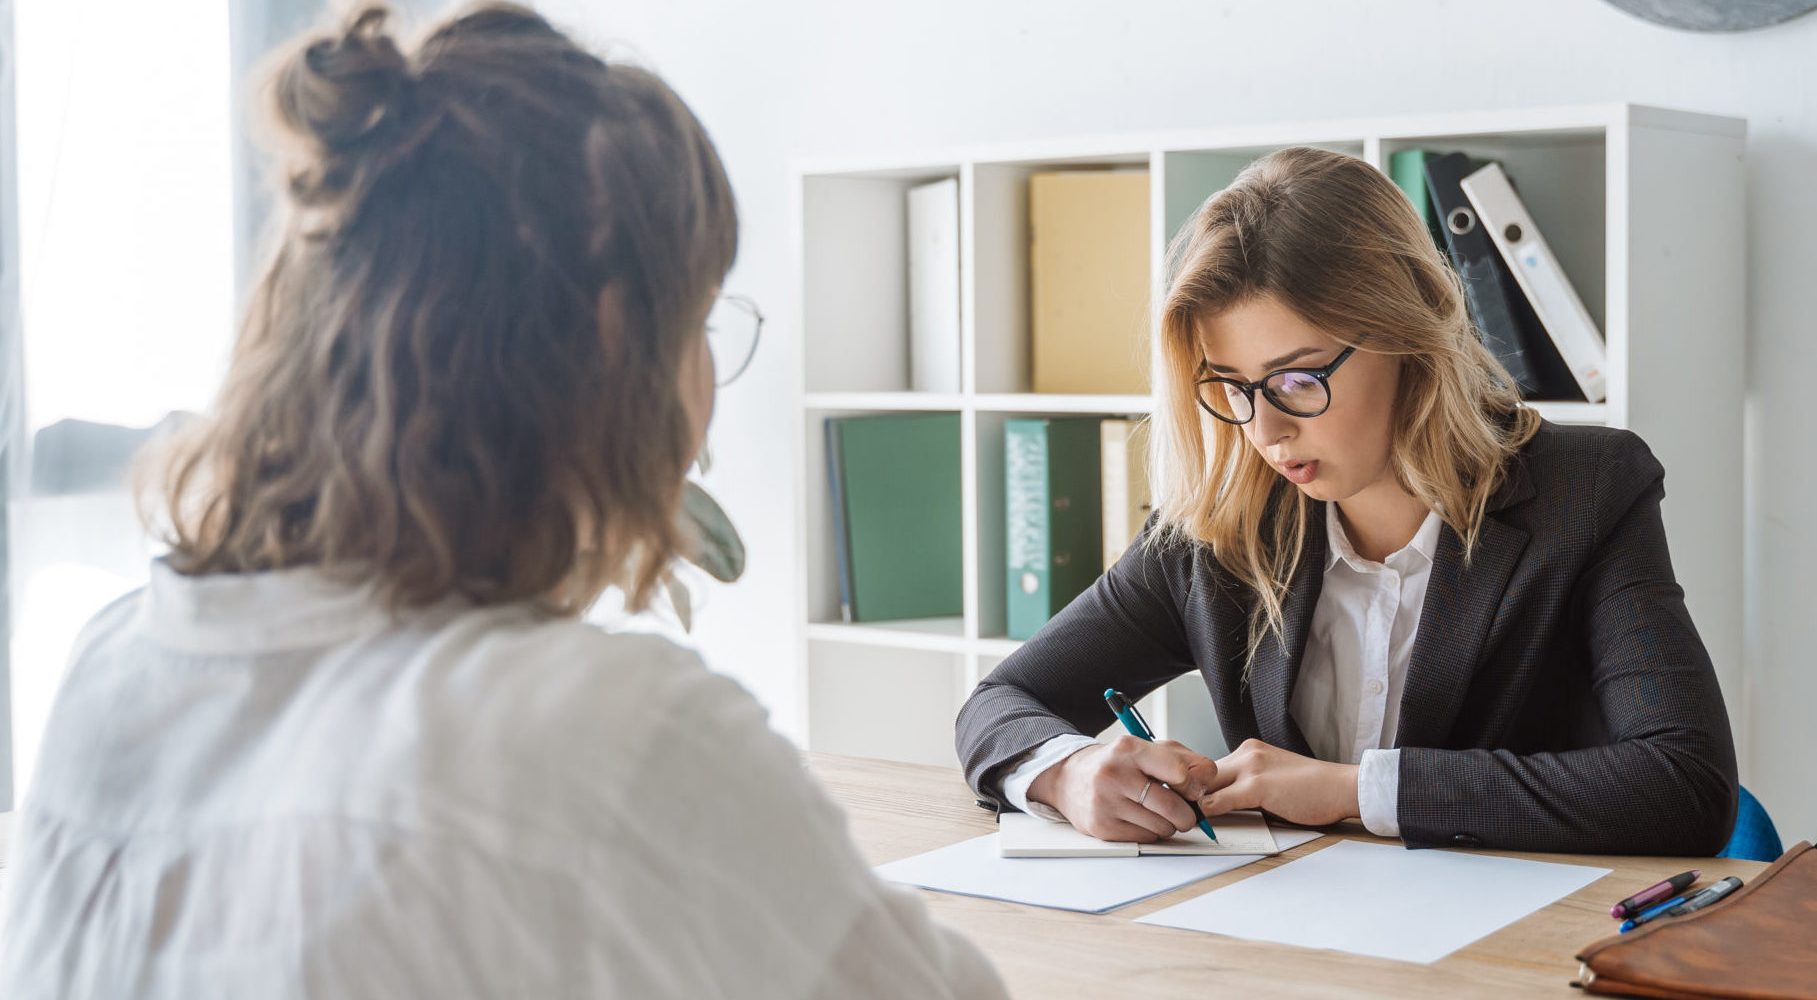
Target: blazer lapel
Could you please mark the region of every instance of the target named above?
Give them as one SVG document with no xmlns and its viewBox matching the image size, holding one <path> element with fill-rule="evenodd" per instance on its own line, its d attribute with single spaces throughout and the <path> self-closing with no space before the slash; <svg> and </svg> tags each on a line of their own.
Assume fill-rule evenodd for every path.
<svg viewBox="0 0 1817 1000">
<path fill-rule="evenodd" d="M 1283 606 L 1285 642 L 1271 631 L 1265 633 L 1257 647 L 1249 678 L 1259 735 L 1266 743 L 1312 757 L 1309 744 L 1290 714 L 1290 701 L 1317 601 L 1322 589 L 1327 543 L 1324 521 L 1324 504 L 1312 504 L 1300 559 Z"/>
<path fill-rule="evenodd" d="M 1482 648 L 1506 593 L 1506 585 L 1529 540 L 1528 532 L 1501 521 L 1495 513 L 1533 495 L 1520 460 L 1511 464 L 1510 477 L 1491 503 L 1480 534 L 1478 547 L 1470 566 L 1465 569 L 1461 538 L 1447 525 L 1441 531 L 1403 689 L 1395 747 L 1444 747 L 1479 662 Z"/>
</svg>

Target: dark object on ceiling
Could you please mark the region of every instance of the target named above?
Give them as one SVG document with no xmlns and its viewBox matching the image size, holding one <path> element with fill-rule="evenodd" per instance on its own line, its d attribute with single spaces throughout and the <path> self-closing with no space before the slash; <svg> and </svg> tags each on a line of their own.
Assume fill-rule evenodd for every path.
<svg viewBox="0 0 1817 1000">
<path fill-rule="evenodd" d="M 1606 0 L 1612 5 L 1632 15 L 1657 24 L 1687 30 L 1709 32 L 1737 32 L 1767 27 L 1787 21 L 1817 9 L 1817 0 Z"/>
</svg>

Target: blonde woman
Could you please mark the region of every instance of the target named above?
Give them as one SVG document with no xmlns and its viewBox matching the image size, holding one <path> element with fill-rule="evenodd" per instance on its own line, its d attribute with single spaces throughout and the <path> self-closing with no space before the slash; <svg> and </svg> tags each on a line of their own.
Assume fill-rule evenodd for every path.
<svg viewBox="0 0 1817 1000">
<path fill-rule="evenodd" d="M 527 9 L 490 3 L 438 24 L 410 51 L 393 42 L 381 8 L 357 11 L 342 30 L 305 39 L 277 65 L 269 106 L 287 157 L 290 216 L 250 306 L 213 419 L 171 459 L 168 555 L 153 566 L 149 586 L 102 611 L 78 642 L 17 828 L 0 996 L 35 997 L 998 997 L 1002 987 L 978 950 L 930 922 L 918 899 L 879 884 L 847 838 L 842 816 L 745 692 L 666 639 L 589 627 L 575 615 L 611 584 L 643 607 L 691 536 L 677 524 L 685 472 L 701 448 L 717 381 L 704 325 L 736 246 L 737 222 L 725 171 L 695 117 L 655 75 L 588 54 Z"/>
<path fill-rule="evenodd" d="M 1351 817 L 1408 845 L 1622 853 L 1713 854 L 1730 834 L 1738 791 L 1732 741 L 1715 675 L 1674 580 L 1660 517 L 1664 470 L 1630 431 L 1552 425 L 1521 404 L 1506 373 L 1471 333 L 1460 287 L 1401 193 L 1381 174 L 1357 159 L 1307 148 L 1267 155 L 1204 205 L 1175 242 L 1159 334 L 1157 510 L 1140 540 L 1092 587 L 982 681 L 958 716 L 958 747 L 971 785 L 988 800 L 1070 822 L 1103 839 L 1150 840 L 1192 827 L 1188 796 L 1209 815 L 1257 807 L 1291 822 L 1321 825 Z M 1175 743 L 1091 740 L 1112 721 L 1102 693 L 1113 686 L 1136 698 L 1190 671 L 1204 677 L 1231 753 L 1215 763 Z"/>
</svg>

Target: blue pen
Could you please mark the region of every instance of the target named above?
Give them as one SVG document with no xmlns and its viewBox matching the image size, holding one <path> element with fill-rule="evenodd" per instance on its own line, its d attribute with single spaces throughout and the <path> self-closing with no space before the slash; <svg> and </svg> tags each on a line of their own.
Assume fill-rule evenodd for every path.
<svg viewBox="0 0 1817 1000">
<path fill-rule="evenodd" d="M 1619 932 L 1624 934 L 1637 927 L 1642 925 L 1691 898 L 1692 894 L 1687 893 L 1673 898 L 1645 909 L 1635 917 L 1625 921 L 1620 925 Z"/>
<path fill-rule="evenodd" d="M 1105 691 L 1104 698 L 1113 712 L 1131 734 L 1145 741 L 1154 742 L 1154 736 L 1135 706 L 1124 694 L 1112 688 Z M 1197 820 L 1199 828 L 1214 842 L 1218 840 L 1214 830 L 1195 802 L 1181 795 Z"/>
</svg>

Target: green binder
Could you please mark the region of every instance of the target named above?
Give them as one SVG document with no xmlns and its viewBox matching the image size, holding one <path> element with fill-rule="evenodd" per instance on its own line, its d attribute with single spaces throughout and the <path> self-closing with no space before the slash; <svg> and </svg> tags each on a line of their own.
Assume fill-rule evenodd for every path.
<svg viewBox="0 0 1817 1000">
<path fill-rule="evenodd" d="M 955 616 L 963 613 L 960 415 L 941 413 L 829 418 L 825 423 L 843 618 L 850 622 Z"/>
<path fill-rule="evenodd" d="M 1391 154 L 1389 161 L 1389 176 L 1411 201 L 1439 249 L 1447 250 L 1448 245 L 1442 229 L 1443 223 L 1428 191 L 1425 169 L 1426 161 L 1440 154 L 1425 149 L 1406 149 Z"/>
<path fill-rule="evenodd" d="M 1099 574 L 1102 543 L 1100 417 L 1010 419 L 1005 425 L 1007 570 L 1007 626 L 1010 639 L 1030 639 L 1051 617 L 1091 585 Z"/>
</svg>

